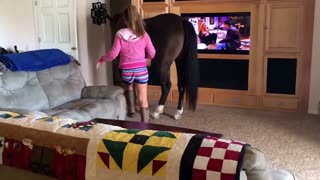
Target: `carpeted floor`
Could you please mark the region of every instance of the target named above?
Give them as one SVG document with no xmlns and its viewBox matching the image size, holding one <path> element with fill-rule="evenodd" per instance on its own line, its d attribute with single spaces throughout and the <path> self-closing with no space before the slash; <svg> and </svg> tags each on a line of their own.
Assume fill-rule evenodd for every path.
<svg viewBox="0 0 320 180">
<path fill-rule="evenodd" d="M 320 116 L 303 114 L 262 110 L 220 107 L 215 106 L 199 105 L 196 112 L 185 111 L 183 115 L 183 119 L 177 121 L 169 116 L 174 115 L 176 105 L 172 103 L 168 103 L 161 118 L 157 120 L 151 120 L 152 123 L 183 127 L 224 134 L 223 138 L 240 140 L 248 143 L 264 152 L 272 168 L 285 170 L 291 172 L 300 180 L 320 180 Z M 4 168 L 0 166 L 0 179 L 19 179 L 18 176 L 24 179 L 35 179 L 33 176 L 27 173 L 13 169 Z M 151 112 L 155 107 L 156 102 L 151 102 L 150 108 Z M 127 120 L 139 121 L 139 117 L 137 114 L 136 117 Z"/>
<path fill-rule="evenodd" d="M 224 134 L 223 138 L 240 140 L 248 143 L 264 152 L 272 168 L 281 169 L 291 172 L 300 180 L 320 180 L 320 116 L 297 113 L 250 109 L 211 106 L 207 105 L 199 105 L 196 112 L 185 111 L 181 120 L 175 120 L 171 117 L 175 111 L 175 104 L 168 103 L 161 118 L 157 120 L 150 120 L 154 123 L 190 128 Z M 153 111 L 155 107 L 155 101 L 150 106 L 150 111 Z M 138 121 L 138 117 L 129 120 Z"/>
</svg>

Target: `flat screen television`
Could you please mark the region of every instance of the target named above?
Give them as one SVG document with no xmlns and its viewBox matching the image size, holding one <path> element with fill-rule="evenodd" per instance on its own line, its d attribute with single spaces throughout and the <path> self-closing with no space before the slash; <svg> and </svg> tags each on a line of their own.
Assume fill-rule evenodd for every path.
<svg viewBox="0 0 320 180">
<path fill-rule="evenodd" d="M 197 47 L 199 53 L 205 53 L 228 54 L 249 54 L 250 50 L 250 12 L 234 12 L 232 13 L 195 13 L 181 14 L 181 16 L 188 20 L 188 21 L 192 23 L 197 35 Z"/>
</svg>

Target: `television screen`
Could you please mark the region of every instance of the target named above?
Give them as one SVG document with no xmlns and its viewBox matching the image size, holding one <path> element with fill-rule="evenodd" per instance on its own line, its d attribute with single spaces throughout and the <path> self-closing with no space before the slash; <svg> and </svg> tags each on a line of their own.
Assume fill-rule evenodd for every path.
<svg viewBox="0 0 320 180">
<path fill-rule="evenodd" d="M 203 53 L 208 53 L 231 54 L 249 54 L 250 48 L 250 12 L 237 12 L 235 13 L 213 13 L 181 14 L 181 16 L 185 18 L 192 23 L 197 35 L 197 42 L 198 52 Z"/>
</svg>

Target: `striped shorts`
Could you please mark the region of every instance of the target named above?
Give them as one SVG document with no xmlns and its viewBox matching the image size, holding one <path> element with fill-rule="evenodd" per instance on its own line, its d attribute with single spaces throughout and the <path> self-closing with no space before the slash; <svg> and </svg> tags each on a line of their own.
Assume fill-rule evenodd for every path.
<svg viewBox="0 0 320 180">
<path fill-rule="evenodd" d="M 143 68 L 127 69 L 122 69 L 122 80 L 127 83 L 132 84 L 133 82 L 137 83 L 142 84 L 148 83 L 149 75 L 148 76 L 148 71 L 147 67 L 141 67 Z"/>
</svg>

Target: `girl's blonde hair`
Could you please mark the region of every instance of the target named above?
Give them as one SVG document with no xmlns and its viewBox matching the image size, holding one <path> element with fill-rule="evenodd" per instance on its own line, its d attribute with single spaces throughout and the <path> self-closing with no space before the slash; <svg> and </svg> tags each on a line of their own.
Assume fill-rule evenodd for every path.
<svg viewBox="0 0 320 180">
<path fill-rule="evenodd" d="M 126 10 L 124 12 L 124 19 L 127 26 L 127 27 L 131 29 L 136 36 L 142 36 L 145 32 L 144 22 L 137 9 L 135 6 L 130 4 Z"/>
</svg>

